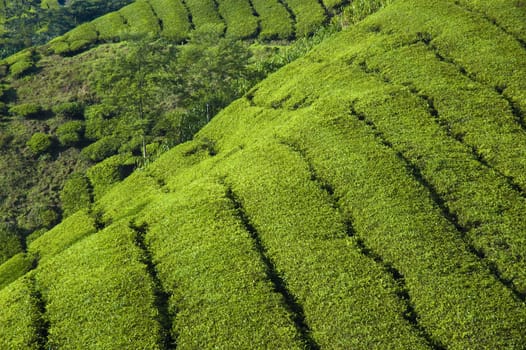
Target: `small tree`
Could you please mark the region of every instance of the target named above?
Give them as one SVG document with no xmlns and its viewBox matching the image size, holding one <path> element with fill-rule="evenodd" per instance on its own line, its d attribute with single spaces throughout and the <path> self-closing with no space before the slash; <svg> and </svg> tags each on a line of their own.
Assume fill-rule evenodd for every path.
<svg viewBox="0 0 526 350">
<path fill-rule="evenodd" d="M 153 119 L 163 111 L 163 91 L 159 76 L 165 66 L 170 59 L 170 50 L 166 50 L 164 46 L 150 37 L 130 42 L 121 50 L 117 51 L 112 61 L 104 63 L 99 69 L 98 90 L 103 96 L 103 104 L 114 106 L 120 115 L 120 122 L 117 126 L 116 132 L 131 138 L 138 136 L 142 138 L 142 155 L 146 159 L 146 138 Z"/>
</svg>

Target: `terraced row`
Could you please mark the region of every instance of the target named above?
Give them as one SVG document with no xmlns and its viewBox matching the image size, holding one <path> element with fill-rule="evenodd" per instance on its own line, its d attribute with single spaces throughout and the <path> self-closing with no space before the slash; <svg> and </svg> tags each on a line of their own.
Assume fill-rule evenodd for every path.
<svg viewBox="0 0 526 350">
<path fill-rule="evenodd" d="M 139 0 L 115 12 L 110 13 L 80 26 L 51 42 L 48 49 L 59 54 L 73 54 L 84 50 L 100 42 L 111 42 L 130 35 L 149 33 L 164 36 L 176 41 L 183 41 L 191 29 L 206 27 L 210 28 L 215 26 L 217 30 L 226 31 L 226 35 L 230 35 L 237 38 L 253 38 L 258 37 L 264 40 L 289 39 L 295 36 L 305 36 L 316 30 L 328 17 L 329 13 L 323 5 L 316 0 L 303 1 L 289 0 L 256 1 L 241 0 L 231 1 L 217 0 Z M 329 8 L 335 9 L 343 5 L 344 1 L 329 1 Z"/>
<path fill-rule="evenodd" d="M 213 119 L 193 141 L 175 148 L 144 170 L 138 171 L 97 201 L 90 213 L 80 212 L 29 245 L 28 253 L 10 262 L 25 272 L 29 256 L 39 256 L 38 267 L 0 290 L 0 304 L 10 305 L 1 316 L 0 339 L 2 347 L 113 348 L 131 340 L 143 348 L 343 348 L 520 349 L 526 343 L 526 275 L 523 213 L 526 203 L 521 175 L 524 128 L 513 106 L 522 102 L 525 69 L 518 60 L 526 53 L 510 31 L 504 31 L 474 12 L 447 0 L 398 1 L 353 29 L 326 41 L 306 57 L 282 69 Z M 477 58 L 467 57 L 461 46 L 486 53 Z M 501 76 L 486 74 L 485 69 L 498 71 Z M 504 135 L 500 150 L 497 135 Z"/>
</svg>

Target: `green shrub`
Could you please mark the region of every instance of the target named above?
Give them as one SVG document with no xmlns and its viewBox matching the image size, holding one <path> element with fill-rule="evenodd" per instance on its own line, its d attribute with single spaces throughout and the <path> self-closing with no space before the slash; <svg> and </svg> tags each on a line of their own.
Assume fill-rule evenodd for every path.
<svg viewBox="0 0 526 350">
<path fill-rule="evenodd" d="M 56 210 L 49 207 L 38 206 L 31 209 L 27 216 L 27 220 L 30 227 L 34 229 L 43 228 L 50 228 L 56 225 L 59 221 L 60 217 Z"/>
<path fill-rule="evenodd" d="M 21 240 L 20 235 L 17 231 L 15 226 L 6 224 L 4 223 L 0 223 L 0 265 L 16 254 L 22 251 Z"/>
<path fill-rule="evenodd" d="M 192 18 L 193 23 L 197 29 L 203 26 L 207 26 L 214 25 L 220 27 L 220 32 L 223 32 L 225 25 L 221 19 L 216 9 L 214 4 L 214 0 L 186 0 L 187 7 L 189 8 Z"/>
<path fill-rule="evenodd" d="M 163 24 L 161 35 L 175 41 L 180 41 L 186 38 L 190 29 L 190 24 L 187 11 L 183 4 L 180 0 L 152 0 L 149 2 Z"/>
<path fill-rule="evenodd" d="M 34 282 L 32 278 L 25 277 L 20 279 L 0 290 L 0 304 L 2 307 L 2 312 L 0 312 L 0 348 L 5 349 L 21 349 L 34 350 L 41 349 L 39 334 L 41 312 L 37 303 L 34 297 L 35 293 Z"/>
<path fill-rule="evenodd" d="M 260 16 L 261 26 L 260 38 L 264 40 L 275 39 L 286 39 L 291 38 L 294 33 L 293 24 L 289 14 L 284 6 L 276 0 L 253 0 L 253 4 L 255 9 Z"/>
<path fill-rule="evenodd" d="M 70 44 L 79 41 L 86 42 L 87 44 L 96 42 L 98 37 L 95 27 L 92 22 L 88 22 L 76 27 L 65 35 L 66 39 Z M 74 52 L 73 48 L 70 49 Z"/>
<path fill-rule="evenodd" d="M 66 180 L 60 194 L 60 198 L 64 217 L 67 217 L 79 210 L 89 208 L 91 201 L 91 193 L 89 181 L 84 174 L 74 173 Z"/>
<path fill-rule="evenodd" d="M 95 199 L 99 198 L 111 187 L 116 183 L 120 181 L 130 174 L 133 167 L 133 165 L 127 162 L 129 157 L 126 155 L 116 155 L 105 160 L 93 166 L 87 170 L 87 176 L 93 188 L 93 192 Z"/>
<path fill-rule="evenodd" d="M 53 144 L 53 139 L 50 135 L 40 132 L 36 132 L 38 133 L 33 134 L 30 140 L 26 144 L 36 156 L 44 153 L 48 151 L 52 148 Z"/>
<path fill-rule="evenodd" d="M 111 12 L 94 20 L 93 23 L 96 29 L 99 33 L 99 40 L 108 41 L 114 41 L 118 39 L 127 32 L 128 28 L 124 21 L 123 15 L 122 17 L 119 12 Z"/>
<path fill-rule="evenodd" d="M 116 113 L 112 107 L 105 104 L 98 104 L 96 105 L 88 106 L 85 111 L 86 124 L 85 127 L 85 137 L 91 140 L 97 140 L 107 136 L 111 135 L 112 131 L 112 127 L 114 123 L 111 119 Z"/>
<path fill-rule="evenodd" d="M 32 255 L 24 253 L 18 253 L 12 257 L 4 263 L 0 265 L 0 290 L 22 276 L 33 268 L 34 258 Z"/>
<path fill-rule="evenodd" d="M 178 311 L 170 331 L 177 336 L 178 346 L 182 349 L 297 349 L 304 348 L 281 296 L 274 288 L 258 252 L 254 248 L 254 242 L 237 217 L 235 209 L 225 195 L 225 188 L 213 180 L 201 177 L 198 181 L 181 187 L 179 191 L 167 195 L 151 202 L 148 209 L 138 215 L 139 220 L 147 222 L 149 228 L 146 238 L 166 290 L 170 294 L 169 309 Z M 136 200 L 143 200 L 141 195 Z M 167 213 L 161 217 L 160 212 Z"/>
<path fill-rule="evenodd" d="M 94 218 L 86 211 L 81 210 L 64 219 L 61 224 L 54 227 L 37 238 L 28 245 L 28 251 L 32 254 L 39 256 L 41 263 L 50 258 L 54 257 L 65 250 L 72 245 L 80 240 L 96 231 Z"/>
<path fill-rule="evenodd" d="M 118 11 L 126 20 L 128 24 L 130 34 L 158 34 L 160 31 L 159 21 L 153 12 L 151 7 L 146 0 L 138 0 L 133 3 L 124 7 Z"/>
<path fill-rule="evenodd" d="M 60 55 L 69 53 L 70 49 L 69 48 L 69 44 L 65 39 L 64 37 L 59 37 L 58 40 L 54 40 L 49 46 L 52 51 L 53 52 Z"/>
<path fill-rule="evenodd" d="M 286 2 L 289 6 L 295 15 L 296 21 L 296 36 L 299 37 L 309 35 L 315 32 L 318 27 L 322 25 L 325 20 L 327 19 L 323 8 L 317 0 L 287 0 Z"/>
<path fill-rule="evenodd" d="M 64 124 L 57 128 L 56 134 L 59 141 L 61 145 L 67 147 L 72 146 L 78 144 L 82 140 L 83 136 L 84 129 L 84 125 L 82 121 L 71 121 Z"/>
<path fill-rule="evenodd" d="M 59 104 L 52 107 L 52 112 L 63 117 L 72 119 L 77 118 L 82 118 L 84 113 L 84 104 L 80 102 L 65 102 L 60 104 Z"/>
<path fill-rule="evenodd" d="M 219 12 L 224 19 L 227 27 L 226 34 L 234 38 L 247 38 L 252 37 L 256 34 L 258 27 L 258 20 L 254 15 L 250 4 L 244 0 L 219 0 Z"/>
<path fill-rule="evenodd" d="M 117 151 L 121 145 L 120 140 L 114 137 L 105 137 L 86 147 L 81 151 L 81 155 L 86 158 L 92 161 L 97 162 L 101 161 L 117 153 Z"/>
<path fill-rule="evenodd" d="M 9 112 L 13 115 L 19 116 L 25 118 L 38 118 L 42 116 L 44 112 L 44 111 L 41 105 L 34 103 L 24 103 L 26 104 L 21 104 L 13 106 L 9 109 Z"/>
<path fill-rule="evenodd" d="M 35 67 L 34 63 L 30 60 L 22 60 L 15 63 L 9 67 L 9 71 L 12 76 L 16 77 L 20 77 L 29 72 Z"/>
</svg>

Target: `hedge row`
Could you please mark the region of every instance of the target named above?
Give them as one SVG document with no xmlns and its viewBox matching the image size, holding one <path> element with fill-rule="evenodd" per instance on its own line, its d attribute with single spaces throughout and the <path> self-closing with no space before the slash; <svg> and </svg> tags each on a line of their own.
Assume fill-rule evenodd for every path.
<svg viewBox="0 0 526 350">
<path fill-rule="evenodd" d="M 442 216 L 442 212 L 432 200 L 432 196 L 408 168 L 404 160 L 398 156 L 395 150 L 383 144 L 372 129 L 357 117 L 349 114 L 345 107 L 336 107 L 342 100 L 333 97 L 328 100 L 321 100 L 319 104 L 335 106 L 331 109 L 324 107 L 325 112 L 317 113 L 319 120 L 313 120 L 311 111 L 307 110 L 303 113 L 303 123 L 310 122 L 310 128 L 301 130 L 292 129 L 288 136 L 306 150 L 315 170 L 333 189 L 336 197 L 353 222 L 357 237 L 403 276 L 419 325 L 426 330 L 433 342 L 446 348 L 518 348 L 525 340 L 525 326 L 522 321 L 526 315 L 526 308 L 492 273 L 463 240 L 460 233 Z M 378 103 L 386 97 L 371 94 L 370 101 Z M 407 101 L 400 101 L 402 106 L 407 107 Z M 400 121 L 391 119 L 391 126 Z M 391 113 L 401 113 L 391 108 Z M 350 72 L 349 77 L 355 76 L 354 72 Z"/>
<path fill-rule="evenodd" d="M 219 171 L 225 173 L 227 183 L 231 183 L 234 194 L 238 196 L 250 223 L 254 228 L 277 272 L 283 279 L 285 285 L 303 309 L 306 324 L 310 329 L 313 340 L 320 348 L 356 348 L 387 347 L 403 349 L 427 348 L 426 342 L 404 317 L 405 305 L 397 296 L 398 286 L 393 277 L 386 272 L 383 266 L 361 252 L 356 240 L 348 236 L 345 220 L 334 206 L 333 199 L 312 179 L 313 175 L 301 157 L 288 147 L 267 139 L 258 144 L 246 148 L 234 155 Z M 286 119 L 289 115 L 285 111 L 280 111 Z"/>
<path fill-rule="evenodd" d="M 213 0 L 186 0 L 186 4 L 189 10 L 192 17 L 192 21 L 196 28 L 199 28 L 205 25 L 225 26 L 218 13 Z"/>
<path fill-rule="evenodd" d="M 248 0 L 218 0 L 218 9 L 219 13 L 226 22 L 226 34 L 235 38 L 249 38 L 257 35 L 258 27 L 258 18 L 253 14 L 253 10 Z"/>
<path fill-rule="evenodd" d="M 40 265 L 37 271 L 37 280 L 46 301 L 46 316 L 49 321 L 47 348 L 76 349 L 109 349 L 133 347 L 144 349 L 160 349 L 162 344 L 158 310 L 155 306 L 154 285 L 143 262 L 145 258 L 142 250 L 135 245 L 136 233 L 123 223 L 117 223 L 101 231 L 88 237 Z"/>
<path fill-rule="evenodd" d="M 280 295 L 274 290 L 265 272 L 265 267 L 254 248 L 252 239 L 244 229 L 231 202 L 225 196 L 226 188 L 205 177 L 193 183 L 189 183 L 180 190 L 153 201 L 137 218 L 138 222 L 147 224 L 146 242 L 152 252 L 153 261 L 157 268 L 159 277 L 170 296 L 169 310 L 175 315 L 171 332 L 177 336 L 177 348 L 182 349 L 251 348 L 282 348 L 301 349 L 298 335 Z"/>
<path fill-rule="evenodd" d="M 523 154 L 526 147 L 526 132 L 517 121 L 508 103 L 493 89 L 472 80 L 460 73 L 455 66 L 437 59 L 434 53 L 423 42 L 391 51 L 387 54 L 373 55 L 367 57 L 367 64 L 370 69 L 377 70 L 383 75 L 397 84 L 408 84 L 433 108 L 437 121 L 449 133 L 469 146 L 491 166 L 508 177 L 526 191 L 526 159 Z"/>
<path fill-rule="evenodd" d="M 162 24 L 162 28 L 161 35 L 176 41 L 182 41 L 187 37 L 190 29 L 190 24 L 187 11 L 181 0 L 150 0 L 149 2 Z"/>
<path fill-rule="evenodd" d="M 4 288 L 16 280 L 21 277 L 32 269 L 34 262 L 34 258 L 32 255 L 24 253 L 20 253 L 13 256 L 7 261 L 0 265 L 0 290 Z"/>
<path fill-rule="evenodd" d="M 161 29 L 160 27 L 159 20 L 153 11 L 149 1 L 145 0 L 138 0 L 132 4 L 124 7 L 118 11 L 124 18 L 129 28 L 129 34 L 159 34 Z"/>
<path fill-rule="evenodd" d="M 39 257 L 40 261 L 44 261 L 60 253 L 72 245 L 93 233 L 96 231 L 94 218 L 86 211 L 80 211 L 63 220 L 61 224 L 48 231 L 44 234 L 29 244 L 28 251 L 32 254 Z"/>
<path fill-rule="evenodd" d="M 494 89 L 502 91 L 502 95 L 506 97 L 522 111 L 526 111 L 526 50 L 513 36 L 505 34 L 502 30 L 483 17 L 458 6 L 451 1 L 440 1 L 424 0 L 414 6 L 405 2 L 393 4 L 397 15 L 387 17 L 385 12 L 379 14 L 369 23 L 375 23 L 385 32 L 391 31 L 402 36 L 407 35 L 414 37 L 418 32 L 431 35 L 432 45 L 444 59 L 453 63 L 468 76 Z M 520 6 L 510 5 L 511 1 L 507 1 L 506 8 L 510 11 L 516 11 L 519 18 L 524 11 Z M 418 14 L 417 20 L 412 21 L 409 16 L 401 14 Z M 402 31 L 401 24 L 406 25 Z"/>
<path fill-rule="evenodd" d="M 92 22 L 99 34 L 99 40 L 110 41 L 118 40 L 121 36 L 128 32 L 129 28 L 129 24 L 125 23 L 125 18 L 118 12 L 112 12 L 107 14 L 96 19 Z M 132 4 L 127 6 L 133 6 Z"/>
<path fill-rule="evenodd" d="M 294 34 L 294 28 L 292 20 L 286 8 L 277 0 L 253 0 L 252 2 L 255 10 L 260 16 L 261 31 L 259 35 L 261 39 L 265 40 L 278 39 L 290 39 Z"/>
<path fill-rule="evenodd" d="M 524 42 L 526 42 L 526 21 L 523 20 L 526 18 L 526 7 L 523 1 L 505 0 L 481 0 L 475 1 L 459 0 L 457 3 L 478 13 L 482 13 L 484 15 L 491 21 L 495 21 L 497 26 L 501 26 L 505 30 Z"/>
<path fill-rule="evenodd" d="M 481 254 L 485 255 L 491 263 L 495 264 L 505 280 L 509 281 L 520 293 L 526 293 L 526 263 L 524 259 L 526 245 L 520 232 L 526 231 L 526 224 L 522 218 L 526 208 L 526 201 L 519 192 L 513 189 L 505 178 L 497 174 L 478 160 L 471 148 L 447 135 L 447 131 L 438 124 L 429 109 L 429 104 L 409 91 L 385 82 L 385 78 L 362 72 L 356 76 L 368 76 L 367 87 L 375 85 L 375 95 L 384 96 L 382 102 L 365 100 L 357 105 L 357 109 L 367 115 L 396 147 L 421 170 L 423 175 L 432 185 L 461 225 L 467 230 L 467 234 Z M 524 131 L 520 130 L 510 116 L 510 111 L 489 92 L 492 86 L 485 89 L 472 82 L 468 91 L 454 91 L 454 87 L 447 88 L 450 95 L 441 95 L 436 105 L 442 109 L 449 120 L 458 120 L 457 128 L 464 122 L 481 127 L 483 131 L 470 130 L 465 139 L 481 145 L 482 153 L 505 174 L 512 174 L 519 181 L 524 178 L 514 161 L 521 158 L 521 145 L 524 141 Z M 486 50 L 486 55 L 473 55 L 465 65 L 468 70 L 481 68 L 474 58 L 478 56 L 480 61 L 493 61 L 485 67 L 489 70 L 503 62 L 526 54 L 506 46 L 507 40 L 500 33 L 490 42 L 480 40 L 495 27 L 489 22 L 484 22 L 477 30 L 484 33 L 465 44 L 478 43 L 478 50 Z M 361 45 L 350 45 L 347 52 L 351 56 L 373 56 L 376 51 L 382 52 L 382 48 L 396 46 L 401 37 L 417 37 L 416 33 L 439 31 L 431 22 L 420 23 L 421 27 L 413 27 L 400 16 L 396 25 L 407 24 L 411 29 L 402 33 L 394 30 L 384 43 L 376 43 L 370 47 L 377 47 L 367 53 L 357 54 L 364 49 Z M 439 15 L 453 17 L 456 23 L 463 23 L 469 28 L 477 19 L 457 7 L 450 7 L 447 2 L 441 2 L 426 10 L 419 7 L 413 9 L 426 18 L 440 19 Z M 456 60 L 464 60 L 464 53 L 449 50 L 457 45 L 458 38 L 450 33 L 450 27 L 440 36 L 435 36 L 431 43 L 441 52 L 456 52 L 459 56 L 451 56 Z M 526 74 L 526 65 L 513 65 L 513 73 L 509 73 L 510 67 L 502 67 L 502 71 L 491 78 L 495 81 L 512 79 Z M 384 73 L 394 77 L 401 73 L 400 81 L 408 82 L 409 74 L 417 82 L 412 74 L 421 74 L 410 68 L 396 67 L 398 60 L 390 58 L 395 63 Z M 393 19 L 376 16 L 372 22 L 388 30 Z M 451 72 L 447 65 L 440 65 L 440 69 L 446 82 L 453 85 L 454 81 L 450 76 Z M 393 4 L 391 8 L 398 13 L 406 13 L 410 7 L 404 2 Z M 498 131 L 488 130 L 483 121 L 475 120 L 470 116 L 486 117 Z M 492 109 L 495 105 L 498 118 L 486 116 L 479 108 Z M 509 149 L 501 150 L 495 139 L 499 133 L 503 134 L 501 147 L 505 145 Z M 466 80 L 458 74 L 455 86 L 466 84 Z M 482 95 L 472 96 L 469 90 L 480 91 Z M 433 96 L 437 94 L 430 88 L 440 86 L 433 84 L 428 87 Z M 502 51 L 493 51 L 493 41 Z M 478 99 L 492 105 L 477 104 Z M 463 96 L 470 96 L 469 100 L 457 99 Z M 484 149 L 494 149 L 486 156 Z M 370 21 L 365 21 L 364 26 L 371 27 Z M 457 30 L 461 32 L 466 29 L 459 25 Z M 424 65 L 417 65 L 426 72 Z M 360 40 L 358 35 L 352 40 Z M 510 139 L 515 137 L 515 145 Z M 488 96 L 493 99 L 482 100 Z M 365 34 L 370 40 L 371 34 Z"/>
<path fill-rule="evenodd" d="M 38 335 L 38 331 L 40 327 L 41 315 L 41 311 L 34 297 L 35 290 L 34 279 L 27 276 L 16 281 L 0 291 L 0 305 L 2 305 L 2 312 L 0 312 L 0 345 L 1 349 L 23 349 L 34 350 L 41 349 L 41 339 Z"/>
<path fill-rule="evenodd" d="M 326 14 L 324 9 L 317 0 L 283 0 L 289 7 L 295 15 L 296 29 L 296 37 L 302 37 L 314 33 L 317 28 L 319 28 L 326 19 Z"/>
</svg>

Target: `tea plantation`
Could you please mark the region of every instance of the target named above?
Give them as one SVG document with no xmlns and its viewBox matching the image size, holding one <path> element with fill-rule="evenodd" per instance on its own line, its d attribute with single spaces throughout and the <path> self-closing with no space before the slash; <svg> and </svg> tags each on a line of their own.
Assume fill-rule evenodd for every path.
<svg viewBox="0 0 526 350">
<path fill-rule="evenodd" d="M 121 182 L 110 181 L 93 194 L 93 187 L 82 196 L 82 204 L 51 230 L 28 240 L 24 249 L 0 266 L 0 349 L 526 349 L 526 0 L 394 0 L 378 11 L 324 40 L 308 53 L 273 73 L 216 115 L 192 140 L 182 143 L 135 170 Z M 54 51 L 68 55 L 105 40 L 103 28 L 150 28 L 159 34 L 184 39 L 193 29 L 211 24 L 227 35 L 243 38 L 289 39 L 312 32 L 340 5 L 376 7 L 375 1 L 253 1 L 141 0 L 80 27 L 49 44 Z M 94 170 L 75 180 L 80 184 L 105 175 Z"/>
</svg>

